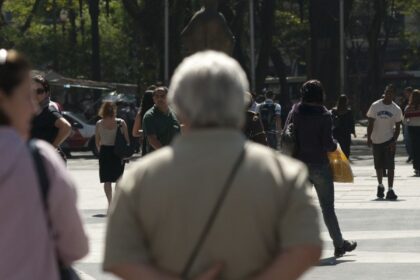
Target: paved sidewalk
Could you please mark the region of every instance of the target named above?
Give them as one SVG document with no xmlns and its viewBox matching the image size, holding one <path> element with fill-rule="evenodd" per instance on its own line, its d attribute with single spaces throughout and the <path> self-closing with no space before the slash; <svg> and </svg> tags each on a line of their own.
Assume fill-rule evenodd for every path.
<svg viewBox="0 0 420 280">
<path fill-rule="evenodd" d="M 363 280 L 373 279 L 384 280 L 388 279 L 397 280 L 401 279 L 408 280 L 420 279 L 420 178 L 412 177 L 412 167 L 405 163 L 406 157 L 402 146 L 398 146 L 398 151 L 395 190 L 400 199 L 395 202 L 375 200 L 377 182 L 374 173 L 371 152 L 364 146 L 353 146 L 353 169 L 355 176 L 355 184 L 336 184 L 336 205 L 339 222 L 345 237 L 357 240 L 359 245 L 355 252 L 338 260 L 332 258 L 333 248 L 326 230 L 323 224 L 323 237 L 326 242 L 321 263 L 302 278 L 306 280 L 318 279 L 327 280 Z M 76 158 L 69 161 L 69 168 L 77 182 L 80 200 L 79 205 L 90 240 L 91 250 L 90 254 L 75 266 L 85 274 L 86 279 L 110 280 L 117 278 L 101 273 L 101 263 L 102 259 L 106 218 L 102 216 L 106 211 L 106 201 L 101 185 L 99 184 L 97 160 L 91 159 Z"/>
</svg>

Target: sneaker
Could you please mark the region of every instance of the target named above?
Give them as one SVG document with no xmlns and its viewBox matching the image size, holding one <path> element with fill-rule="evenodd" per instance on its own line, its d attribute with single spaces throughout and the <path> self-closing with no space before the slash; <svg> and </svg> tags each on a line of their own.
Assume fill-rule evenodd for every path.
<svg viewBox="0 0 420 280">
<path fill-rule="evenodd" d="M 398 197 L 392 189 L 388 191 L 386 195 L 386 199 L 389 200 L 397 200 Z"/>
<path fill-rule="evenodd" d="M 406 163 L 411 163 L 412 162 L 412 158 L 411 157 L 407 157 L 409 158 L 406 160 Z"/>
<path fill-rule="evenodd" d="M 384 194 L 385 192 L 385 188 L 381 183 L 379 186 L 378 184 L 377 191 L 377 197 L 381 199 L 382 199 L 386 196 Z"/>
<path fill-rule="evenodd" d="M 415 173 L 415 177 L 420 177 L 420 170 L 415 170 L 414 173 Z"/>
<path fill-rule="evenodd" d="M 334 256 L 337 258 L 342 257 L 346 252 L 350 252 L 357 248 L 357 242 L 355 241 L 344 240 L 343 246 L 339 248 L 337 246 L 335 249 Z"/>
</svg>

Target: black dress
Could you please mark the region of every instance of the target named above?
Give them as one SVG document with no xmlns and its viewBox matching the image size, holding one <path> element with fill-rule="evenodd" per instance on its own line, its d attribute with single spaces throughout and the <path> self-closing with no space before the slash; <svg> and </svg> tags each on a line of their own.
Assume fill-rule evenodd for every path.
<svg viewBox="0 0 420 280">
<path fill-rule="evenodd" d="M 99 158 L 99 167 L 100 181 L 101 183 L 110 182 L 116 182 L 120 178 L 124 171 L 124 167 L 125 165 L 124 161 L 114 154 L 114 146 L 106 146 L 102 145 L 100 149 Z"/>
<path fill-rule="evenodd" d="M 353 114 L 350 108 L 343 112 L 339 112 L 336 108 L 331 111 L 333 119 L 333 135 L 340 145 L 345 155 L 349 158 L 350 154 L 351 138 L 351 134 L 355 134 L 355 124 Z"/>
</svg>

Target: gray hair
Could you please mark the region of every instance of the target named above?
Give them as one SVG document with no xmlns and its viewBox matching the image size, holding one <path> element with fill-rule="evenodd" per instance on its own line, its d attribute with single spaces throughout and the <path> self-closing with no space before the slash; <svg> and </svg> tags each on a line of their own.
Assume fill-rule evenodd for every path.
<svg viewBox="0 0 420 280">
<path fill-rule="evenodd" d="M 240 128 L 243 125 L 245 117 L 244 111 L 245 105 L 245 93 L 249 87 L 247 76 L 237 61 L 225 54 L 213 51 L 206 51 L 197 53 L 185 59 L 176 70 L 171 81 L 171 84 L 168 95 L 169 102 L 178 114 L 186 119 L 194 128 L 207 127 Z"/>
</svg>

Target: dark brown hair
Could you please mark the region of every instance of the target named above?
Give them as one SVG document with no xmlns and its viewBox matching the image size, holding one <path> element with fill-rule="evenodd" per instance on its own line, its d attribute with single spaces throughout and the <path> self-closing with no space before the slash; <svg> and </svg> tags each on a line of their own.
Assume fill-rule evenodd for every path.
<svg viewBox="0 0 420 280">
<path fill-rule="evenodd" d="M 409 106 L 415 109 L 416 110 L 420 108 L 420 90 L 416 89 L 411 93 L 409 102 Z"/>
<path fill-rule="evenodd" d="M 14 89 L 20 85 L 25 79 L 26 75 L 28 75 L 30 70 L 30 65 L 28 61 L 23 55 L 14 50 L 8 50 L 6 56 L 5 62 L 0 62 L 0 91 L 9 98 L 13 93 Z M 9 125 L 10 122 L 6 115 L 0 110 L 0 125 Z"/>
<path fill-rule="evenodd" d="M 98 115 L 102 118 L 111 117 L 111 118 L 116 116 L 117 107 L 116 107 L 115 103 L 108 101 L 104 102 L 100 107 Z"/>
<path fill-rule="evenodd" d="M 343 94 L 344 95 L 340 95 L 338 99 L 336 107 L 337 107 L 337 110 L 341 112 L 346 110 L 348 107 L 348 98 L 347 96 Z"/>
<path fill-rule="evenodd" d="M 42 85 L 46 93 L 50 94 L 50 86 L 48 82 L 45 78 L 46 77 L 44 77 L 40 75 L 36 75 L 32 77 L 33 81 L 34 81 Z"/>
<path fill-rule="evenodd" d="M 324 89 L 321 82 L 318 80 L 309 80 L 303 84 L 301 88 L 302 100 L 305 103 L 315 103 L 322 104 L 324 99 Z"/>
</svg>

